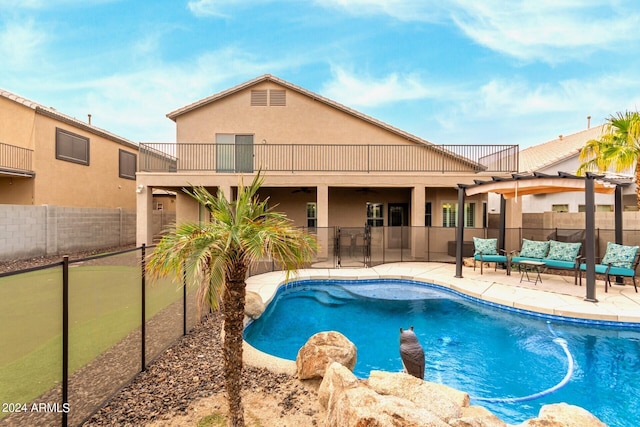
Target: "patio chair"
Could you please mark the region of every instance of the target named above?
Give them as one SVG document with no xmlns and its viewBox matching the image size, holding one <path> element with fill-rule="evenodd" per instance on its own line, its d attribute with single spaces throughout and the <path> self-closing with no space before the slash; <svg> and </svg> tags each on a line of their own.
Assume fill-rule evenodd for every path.
<svg viewBox="0 0 640 427">
<path fill-rule="evenodd" d="M 485 239 L 473 237 L 474 249 L 474 272 L 476 267 L 476 261 L 480 261 L 480 266 L 481 274 L 483 274 L 483 264 L 486 262 L 495 263 L 494 271 L 497 271 L 497 263 L 504 263 L 506 266 L 506 274 L 510 276 L 511 270 L 509 257 L 506 251 L 497 249 L 497 239 L 493 238 Z"/>
<path fill-rule="evenodd" d="M 596 263 L 595 268 L 596 274 L 600 274 L 605 276 L 605 293 L 611 285 L 611 277 L 627 277 L 632 278 L 634 286 L 635 292 L 638 293 L 637 285 L 635 277 L 637 268 L 640 261 L 640 254 L 638 246 L 619 245 L 608 241 L 605 254 L 600 261 Z M 582 285 L 582 272 L 586 270 L 586 263 L 582 260 L 579 267 L 580 273 L 580 285 Z"/>
</svg>

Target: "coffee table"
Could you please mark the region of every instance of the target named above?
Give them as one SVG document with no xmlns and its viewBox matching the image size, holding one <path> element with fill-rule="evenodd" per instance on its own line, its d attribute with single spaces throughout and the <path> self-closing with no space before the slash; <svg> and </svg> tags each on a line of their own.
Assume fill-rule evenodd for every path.
<svg viewBox="0 0 640 427">
<path fill-rule="evenodd" d="M 540 274 L 545 264 L 544 262 L 524 260 L 517 263 L 518 269 L 521 273 L 520 282 L 524 281 L 533 282 L 535 286 L 539 282 L 543 282 Z M 529 275 L 530 272 L 535 273 L 535 280 L 532 280 Z"/>
</svg>

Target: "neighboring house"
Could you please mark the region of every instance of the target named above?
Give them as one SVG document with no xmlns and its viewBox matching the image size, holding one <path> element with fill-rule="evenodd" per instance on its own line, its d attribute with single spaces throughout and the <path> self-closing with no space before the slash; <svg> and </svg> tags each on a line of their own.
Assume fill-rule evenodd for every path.
<svg viewBox="0 0 640 427">
<path fill-rule="evenodd" d="M 581 150 L 589 140 L 597 139 L 601 136 L 603 129 L 603 124 L 569 135 L 561 135 L 556 139 L 521 150 L 519 156 L 519 174 L 531 174 L 535 172 L 554 175 L 560 172 L 575 174 L 581 163 L 579 156 Z M 584 194 L 580 192 L 566 192 L 524 196 L 521 199 L 521 209 L 523 214 L 530 213 L 553 212 L 584 212 Z M 595 194 L 596 210 L 602 212 L 612 212 L 614 205 L 613 195 Z M 625 210 L 636 210 L 636 199 L 634 185 L 625 188 L 623 194 L 623 203 Z M 499 211 L 499 199 L 497 195 L 490 194 L 490 212 L 495 213 Z M 616 176 L 632 178 L 632 171 Z"/>
<path fill-rule="evenodd" d="M 47 205 L 76 207 L 136 209 L 135 176 L 137 168 L 138 145 L 126 139 L 37 103 L 0 89 L 0 204 L 33 205 Z"/>
<path fill-rule="evenodd" d="M 75 251 L 99 249 L 132 244 L 135 240 L 136 179 L 138 152 L 138 144 L 92 125 L 77 119 L 4 90 L 0 90 L 0 259 L 15 259 L 48 255 L 59 255 Z"/>
<path fill-rule="evenodd" d="M 137 244 L 152 243 L 153 231 L 150 227 L 156 188 L 176 192 L 176 215 L 178 221 L 206 219 L 196 202 L 181 191 L 183 187 L 202 185 L 214 193 L 219 189 L 232 198 L 241 176 L 247 185 L 258 170 L 263 170 L 265 182 L 259 196 L 269 198 L 269 204 L 282 211 L 298 225 L 317 230 L 334 228 L 363 227 L 367 224 L 373 227 L 426 226 L 453 228 L 457 219 L 458 184 L 497 175 L 505 176 L 517 169 L 518 146 L 439 146 L 271 75 L 264 75 L 171 112 L 167 116 L 176 123 L 177 144 L 141 144 L 138 177 Z M 483 227 L 486 216 L 486 199 L 479 197 L 467 201 L 465 208 L 465 226 Z M 411 236 L 401 233 L 390 233 L 384 240 L 388 246 L 410 247 Z"/>
</svg>

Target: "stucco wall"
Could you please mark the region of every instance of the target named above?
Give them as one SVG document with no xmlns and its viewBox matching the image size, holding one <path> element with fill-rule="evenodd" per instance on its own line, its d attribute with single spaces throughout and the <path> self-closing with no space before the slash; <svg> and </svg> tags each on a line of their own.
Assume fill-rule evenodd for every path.
<svg viewBox="0 0 640 427">
<path fill-rule="evenodd" d="M 0 260 L 20 259 L 50 255 L 63 255 L 71 252 L 97 249 L 134 244 L 136 236 L 136 215 L 134 211 L 126 211 L 122 209 L 88 208 L 45 206 L 0 205 Z"/>
</svg>

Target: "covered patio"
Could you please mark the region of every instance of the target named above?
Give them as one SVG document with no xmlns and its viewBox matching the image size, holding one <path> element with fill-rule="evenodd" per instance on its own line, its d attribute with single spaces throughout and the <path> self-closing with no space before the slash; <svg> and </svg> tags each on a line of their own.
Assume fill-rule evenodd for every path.
<svg viewBox="0 0 640 427">
<path fill-rule="evenodd" d="M 615 243 L 622 244 L 623 240 L 622 195 L 622 189 L 631 183 L 588 172 L 585 176 L 578 176 L 560 171 L 557 175 L 538 173 L 523 175 L 513 174 L 511 178 L 494 177 L 488 181 L 474 180 L 475 184 L 458 184 L 458 206 L 464 206 L 466 196 L 489 193 L 495 193 L 501 195 L 498 245 L 499 249 L 505 250 L 505 234 L 506 200 L 526 195 L 582 191 L 585 195 L 585 240 L 583 252 L 584 261 L 586 265 L 586 293 L 585 300 L 591 302 L 597 302 L 596 294 L 595 219 L 595 193 L 614 194 L 615 226 Z M 456 266 L 455 277 L 462 279 L 464 230 L 464 210 L 459 208 L 456 235 Z"/>
</svg>

